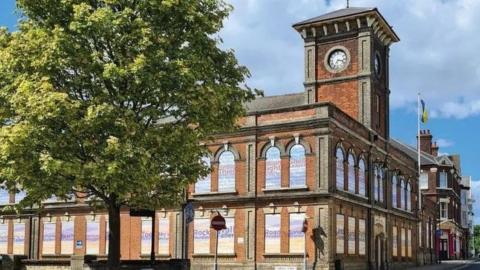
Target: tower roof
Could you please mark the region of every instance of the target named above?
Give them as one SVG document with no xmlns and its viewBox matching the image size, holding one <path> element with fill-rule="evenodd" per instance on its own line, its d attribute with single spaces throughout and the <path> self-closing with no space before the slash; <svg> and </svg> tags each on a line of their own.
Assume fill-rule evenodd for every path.
<svg viewBox="0 0 480 270">
<path fill-rule="evenodd" d="M 293 27 L 299 32 L 310 29 L 313 27 L 317 28 L 334 24 L 338 24 L 357 20 L 359 25 L 362 23 L 358 20 L 365 17 L 366 19 L 367 26 L 372 27 L 375 33 L 388 44 L 399 41 L 399 38 L 392 28 L 380 13 L 377 8 L 367 7 L 350 7 L 331 12 L 312 18 L 293 24 Z"/>
</svg>

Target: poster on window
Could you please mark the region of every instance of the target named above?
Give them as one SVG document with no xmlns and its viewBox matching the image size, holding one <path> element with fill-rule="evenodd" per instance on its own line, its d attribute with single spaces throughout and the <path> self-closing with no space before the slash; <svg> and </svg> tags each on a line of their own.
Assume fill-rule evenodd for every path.
<svg viewBox="0 0 480 270">
<path fill-rule="evenodd" d="M 105 254 L 108 254 L 109 238 L 109 226 L 108 217 L 106 217 L 105 226 Z"/>
<path fill-rule="evenodd" d="M 355 161 L 352 155 L 353 154 L 349 154 L 348 161 L 348 191 L 352 193 L 355 193 L 355 184 L 356 180 L 355 175 Z"/>
<path fill-rule="evenodd" d="M 348 217 L 348 254 L 355 254 L 356 234 L 356 221 L 354 217 Z"/>
<path fill-rule="evenodd" d="M 401 256 L 404 257 L 406 256 L 406 238 L 405 229 L 403 228 L 401 228 Z"/>
<path fill-rule="evenodd" d="M 343 254 L 344 252 L 345 233 L 344 226 L 345 226 L 344 221 L 344 216 L 340 214 L 337 214 L 336 217 L 336 253 L 339 254 Z"/>
<path fill-rule="evenodd" d="M 0 224 L 0 254 L 7 254 L 8 244 L 8 224 Z"/>
<path fill-rule="evenodd" d="M 338 149 L 336 153 L 336 188 L 339 190 L 343 190 L 344 188 L 344 165 L 343 154 L 342 150 Z"/>
<path fill-rule="evenodd" d="M 281 162 L 280 153 L 279 149 L 275 147 L 270 147 L 266 153 L 266 165 L 265 180 L 266 178 L 265 187 L 267 189 L 277 189 L 281 187 Z"/>
<path fill-rule="evenodd" d="M 9 191 L 3 188 L 0 188 L 0 204 L 4 205 L 9 203 L 10 201 L 9 202 L 10 196 Z"/>
<path fill-rule="evenodd" d="M 151 252 L 152 230 L 151 231 L 152 226 L 152 220 L 150 219 L 143 219 L 141 222 L 141 254 L 150 254 Z"/>
<path fill-rule="evenodd" d="M 305 236 L 303 232 L 302 232 L 304 220 L 305 220 L 305 216 L 304 213 L 299 213 L 295 214 L 290 214 L 289 217 L 290 217 L 289 224 L 289 249 L 290 253 L 303 253 L 305 248 Z"/>
<path fill-rule="evenodd" d="M 296 145 L 291 148 L 290 153 L 290 187 L 304 187 L 306 184 L 306 169 L 305 150 L 302 145 Z"/>
<path fill-rule="evenodd" d="M 168 215 L 164 218 L 160 218 L 159 221 L 158 250 L 159 254 L 167 255 L 170 254 L 169 246 L 170 234 L 170 224 L 169 220 Z"/>
<path fill-rule="evenodd" d="M 210 220 L 205 218 L 196 218 L 194 221 L 194 253 L 199 254 L 209 254 L 210 252 Z"/>
<path fill-rule="evenodd" d="M 230 217 L 226 217 L 225 219 L 226 223 L 226 229 L 219 231 L 219 236 L 218 234 L 219 239 L 218 248 L 218 253 L 225 254 L 234 254 L 234 218 Z"/>
<path fill-rule="evenodd" d="M 55 238 L 56 224 L 54 223 L 44 223 L 43 234 L 42 250 L 42 254 L 55 254 Z"/>
<path fill-rule="evenodd" d="M 61 254 L 72 254 L 73 252 L 74 238 L 74 222 L 72 221 L 62 221 L 61 228 Z"/>
<path fill-rule="evenodd" d="M 365 171 L 365 166 L 363 160 L 360 160 L 359 165 L 358 173 L 359 181 L 359 194 L 365 196 L 365 189 L 366 181 L 365 176 L 366 178 Z"/>
<path fill-rule="evenodd" d="M 91 255 L 99 254 L 99 249 L 100 229 L 100 225 L 98 221 L 89 221 L 87 222 L 86 231 L 86 254 L 93 254 Z"/>
<path fill-rule="evenodd" d="M 398 256 L 398 235 L 397 228 L 398 227 L 394 226 L 392 228 L 392 256 Z"/>
<path fill-rule="evenodd" d="M 233 153 L 229 151 L 225 151 L 227 152 L 222 153 L 219 159 L 219 163 L 218 190 L 220 192 L 226 192 L 235 191 L 235 161 Z"/>
<path fill-rule="evenodd" d="M 359 251 L 359 255 L 365 255 L 366 253 L 366 248 L 365 250 L 366 244 L 366 228 L 365 221 L 364 219 L 360 219 L 358 220 L 359 224 L 359 228 L 358 239 L 359 243 L 358 245 Z"/>
<path fill-rule="evenodd" d="M 408 244 L 407 245 L 407 256 L 410 257 L 412 256 L 412 238 L 411 229 L 408 229 L 407 234 L 407 240 Z"/>
<path fill-rule="evenodd" d="M 209 173 L 208 175 L 197 180 L 196 184 L 195 185 L 195 193 L 206 193 L 211 191 L 211 174 Z M 203 156 L 202 161 L 209 169 L 211 165 L 210 162 L 210 158 L 206 157 L 204 157 Z"/>
<path fill-rule="evenodd" d="M 14 227 L 13 244 L 13 254 L 18 255 L 23 255 L 25 252 L 25 224 L 23 223 L 14 223 Z"/>
<path fill-rule="evenodd" d="M 269 214 L 265 216 L 265 253 L 270 254 L 276 253 L 280 253 L 280 214 Z"/>
</svg>

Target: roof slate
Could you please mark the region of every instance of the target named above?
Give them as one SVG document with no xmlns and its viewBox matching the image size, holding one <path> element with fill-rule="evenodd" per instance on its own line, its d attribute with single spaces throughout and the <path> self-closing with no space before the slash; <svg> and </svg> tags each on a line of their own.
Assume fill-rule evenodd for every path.
<svg viewBox="0 0 480 270">
<path fill-rule="evenodd" d="M 306 24 L 323 21 L 329 20 L 331 19 L 345 17 L 375 10 L 375 8 L 359 7 L 349 7 L 351 8 L 347 8 L 341 9 L 328 13 L 312 18 L 299 22 L 294 24 L 293 27 Z"/>
<path fill-rule="evenodd" d="M 304 105 L 307 105 L 304 92 L 300 92 L 302 93 L 298 93 L 283 95 L 272 96 L 262 97 L 258 97 L 254 100 L 246 104 L 246 109 L 248 113 L 256 112 L 261 111 L 282 109 Z"/>
</svg>

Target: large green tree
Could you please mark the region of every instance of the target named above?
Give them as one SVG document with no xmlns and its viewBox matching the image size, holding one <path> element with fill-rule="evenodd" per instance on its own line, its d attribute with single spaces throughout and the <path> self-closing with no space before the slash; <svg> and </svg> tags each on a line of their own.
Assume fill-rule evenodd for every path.
<svg viewBox="0 0 480 270">
<path fill-rule="evenodd" d="M 232 8 L 221 0 L 16 0 L 22 18 L 17 31 L 11 33 L 4 29 L 0 30 L 0 177 L 11 190 L 21 187 L 28 195 L 20 204 L 26 206 L 37 204 L 53 195 L 63 198 L 72 194 L 92 197 L 102 202 L 109 215 L 109 250 L 108 257 L 110 269 L 118 269 L 120 254 L 120 207 L 153 208 L 174 205 L 181 200 L 182 189 L 207 172 L 201 158 L 207 150 L 200 145 L 209 135 L 234 129 L 237 118 L 244 113 L 243 104 L 254 98 L 256 92 L 244 84 L 249 71 L 238 63 L 232 51 L 218 48 L 221 42 L 218 33 Z"/>
</svg>

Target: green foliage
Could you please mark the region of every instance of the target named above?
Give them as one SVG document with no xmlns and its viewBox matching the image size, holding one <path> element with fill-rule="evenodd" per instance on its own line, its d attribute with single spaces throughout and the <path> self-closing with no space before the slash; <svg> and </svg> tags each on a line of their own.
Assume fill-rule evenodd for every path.
<svg viewBox="0 0 480 270">
<path fill-rule="evenodd" d="M 475 255 L 476 254 L 480 253 L 480 225 L 474 225 L 473 232 L 473 239 L 474 237 L 473 246 L 475 251 Z"/>
<path fill-rule="evenodd" d="M 17 32 L 9 33 L 3 28 L 0 32 L 0 176 L 11 190 L 21 186 L 27 193 L 22 206 L 35 204 L 52 196 L 65 197 L 81 190 L 85 196 L 94 196 L 109 205 L 148 208 L 169 206 L 179 202 L 182 188 L 208 172 L 200 160 L 206 150 L 199 142 L 208 139 L 209 134 L 231 130 L 244 111 L 243 104 L 254 98 L 256 92 L 243 85 L 249 71 L 238 63 L 232 51 L 221 50 L 218 46 L 221 42 L 217 34 L 232 8 L 219 0 L 18 0 L 18 6 L 24 16 Z"/>
</svg>

